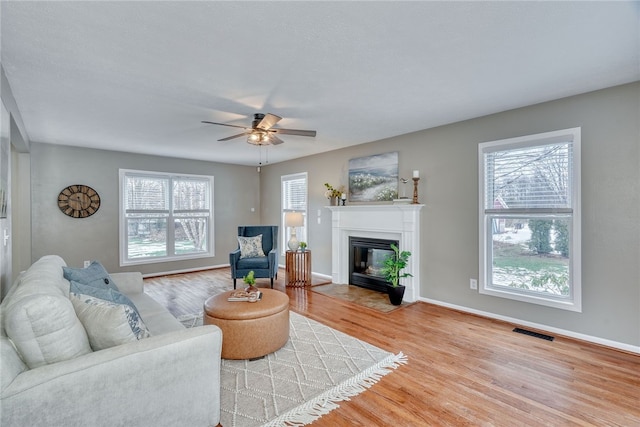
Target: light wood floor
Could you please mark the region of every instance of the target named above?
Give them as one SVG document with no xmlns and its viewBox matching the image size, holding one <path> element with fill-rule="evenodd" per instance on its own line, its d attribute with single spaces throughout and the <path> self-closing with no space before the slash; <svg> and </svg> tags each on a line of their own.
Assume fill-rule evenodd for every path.
<svg viewBox="0 0 640 427">
<path fill-rule="evenodd" d="M 415 303 L 386 314 L 302 288 L 284 288 L 282 271 L 274 287 L 290 295 L 290 309 L 390 352 L 407 354 L 409 362 L 383 378 L 371 388 L 315 422 L 313 426 L 623 426 L 640 426 L 640 356 L 560 337 L 551 342 L 512 332 L 515 325 L 476 316 L 421 302 Z M 145 280 L 145 291 L 167 306 L 176 315 L 199 311 L 212 286 L 232 286 L 228 268 Z M 261 287 L 269 286 L 268 281 L 258 282 Z"/>
</svg>

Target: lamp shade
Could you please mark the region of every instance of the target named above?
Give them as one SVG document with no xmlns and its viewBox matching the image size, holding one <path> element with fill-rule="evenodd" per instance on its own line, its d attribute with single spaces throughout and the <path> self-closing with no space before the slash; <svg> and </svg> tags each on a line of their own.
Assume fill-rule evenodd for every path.
<svg viewBox="0 0 640 427">
<path fill-rule="evenodd" d="M 298 227 L 303 226 L 304 222 L 304 221 L 302 213 L 298 212 L 286 212 L 285 215 L 285 225 L 288 227 Z"/>
</svg>

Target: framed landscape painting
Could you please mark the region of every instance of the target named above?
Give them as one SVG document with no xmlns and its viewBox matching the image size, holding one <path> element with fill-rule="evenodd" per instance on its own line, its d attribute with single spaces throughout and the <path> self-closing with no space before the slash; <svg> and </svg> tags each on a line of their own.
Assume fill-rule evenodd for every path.
<svg viewBox="0 0 640 427">
<path fill-rule="evenodd" d="M 391 201 L 397 198 L 398 192 L 398 151 L 375 155 L 351 159 L 349 161 L 349 202 L 378 202 Z"/>
</svg>

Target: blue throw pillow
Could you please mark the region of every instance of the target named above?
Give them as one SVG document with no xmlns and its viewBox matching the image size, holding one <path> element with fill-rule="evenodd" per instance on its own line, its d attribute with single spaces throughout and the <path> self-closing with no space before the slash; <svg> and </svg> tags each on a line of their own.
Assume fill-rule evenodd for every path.
<svg viewBox="0 0 640 427">
<path fill-rule="evenodd" d="M 100 262 L 96 261 L 92 261 L 88 267 L 79 269 L 67 267 L 63 267 L 63 272 L 64 278 L 70 281 L 75 281 L 82 284 L 99 288 L 109 288 L 118 292 L 118 288 Z"/>
<path fill-rule="evenodd" d="M 76 294 L 81 294 L 90 296 L 111 302 L 118 304 L 128 305 L 139 315 L 138 311 L 133 302 L 125 295 L 116 290 L 105 287 L 100 288 L 84 284 L 71 280 L 70 283 L 70 292 Z"/>
</svg>

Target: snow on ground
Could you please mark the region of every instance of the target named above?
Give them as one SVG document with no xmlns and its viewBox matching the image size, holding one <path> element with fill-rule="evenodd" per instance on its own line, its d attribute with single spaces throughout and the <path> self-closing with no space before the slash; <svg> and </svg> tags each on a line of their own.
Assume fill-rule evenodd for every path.
<svg viewBox="0 0 640 427">
<path fill-rule="evenodd" d="M 521 229 L 512 228 L 506 227 L 504 233 L 496 234 L 493 235 L 493 240 L 496 241 L 513 244 L 524 244 L 528 242 L 531 238 L 531 232 L 526 222 Z"/>
</svg>

